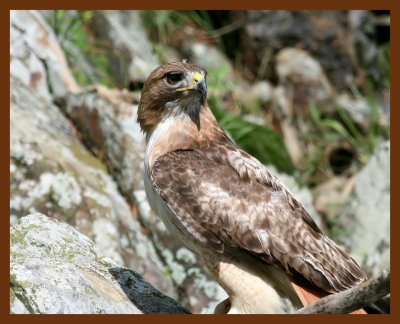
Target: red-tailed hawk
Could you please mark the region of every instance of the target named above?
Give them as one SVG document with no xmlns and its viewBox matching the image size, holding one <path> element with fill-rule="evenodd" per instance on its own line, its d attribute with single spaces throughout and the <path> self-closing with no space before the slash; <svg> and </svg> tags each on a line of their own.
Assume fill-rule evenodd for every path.
<svg viewBox="0 0 400 324">
<path fill-rule="evenodd" d="M 256 159 L 236 146 L 218 124 L 207 103 L 206 71 L 197 65 L 180 62 L 163 65 L 152 72 L 144 85 L 138 112 L 138 120 L 146 136 L 147 144 L 145 159 L 145 189 L 151 207 L 162 219 L 171 233 L 182 240 L 185 245 L 204 257 L 206 264 L 230 297 L 230 312 L 250 313 L 287 313 L 299 308 L 324 295 L 348 289 L 366 280 L 366 275 L 354 260 L 320 230 L 305 209 L 279 180 L 263 165 Z"/>
</svg>

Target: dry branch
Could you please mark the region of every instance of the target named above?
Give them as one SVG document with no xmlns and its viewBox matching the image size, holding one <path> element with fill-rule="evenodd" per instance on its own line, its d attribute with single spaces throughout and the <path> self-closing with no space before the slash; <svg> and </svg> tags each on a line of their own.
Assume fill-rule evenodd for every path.
<svg viewBox="0 0 400 324">
<path fill-rule="evenodd" d="M 362 284 L 342 292 L 327 296 L 308 306 L 303 308 L 296 312 L 298 314 L 329 313 L 349 313 L 366 306 L 384 297 L 390 293 L 390 270 L 383 270 L 376 278 L 372 278 Z"/>
</svg>

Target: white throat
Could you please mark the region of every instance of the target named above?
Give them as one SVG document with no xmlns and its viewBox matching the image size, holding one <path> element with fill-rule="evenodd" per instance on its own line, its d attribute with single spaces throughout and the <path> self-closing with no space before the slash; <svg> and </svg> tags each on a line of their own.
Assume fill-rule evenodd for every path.
<svg viewBox="0 0 400 324">
<path fill-rule="evenodd" d="M 169 129 L 173 126 L 176 121 L 182 119 L 187 119 L 190 117 L 178 107 L 173 110 L 180 113 L 166 115 L 151 132 L 147 135 L 146 140 L 147 144 L 146 149 L 144 161 L 145 165 L 145 171 L 149 170 L 154 162 L 151 159 L 152 153 L 155 145 L 161 137 L 168 133 Z"/>
</svg>

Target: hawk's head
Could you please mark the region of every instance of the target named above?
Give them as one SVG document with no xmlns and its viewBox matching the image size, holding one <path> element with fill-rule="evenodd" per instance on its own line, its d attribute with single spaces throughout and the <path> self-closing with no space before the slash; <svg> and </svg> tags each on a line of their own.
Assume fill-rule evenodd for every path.
<svg viewBox="0 0 400 324">
<path fill-rule="evenodd" d="M 196 119 L 206 99 L 207 93 L 207 88 L 205 80 L 207 72 L 199 66 L 182 62 L 176 62 L 163 65 L 154 70 L 149 76 L 144 85 L 141 96 L 138 113 L 138 120 L 143 131 L 147 134 L 164 118 L 171 115 L 187 114 L 191 119 Z"/>
</svg>

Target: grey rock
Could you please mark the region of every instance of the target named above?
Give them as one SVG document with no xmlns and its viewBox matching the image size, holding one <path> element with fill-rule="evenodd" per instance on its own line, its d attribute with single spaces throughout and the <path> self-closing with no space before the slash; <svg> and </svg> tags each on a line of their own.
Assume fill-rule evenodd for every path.
<svg viewBox="0 0 400 324">
<path fill-rule="evenodd" d="M 96 248 L 94 243 L 69 225 L 39 213 L 34 213 L 22 218 L 19 223 L 11 228 L 10 256 L 10 271 L 11 313 L 71 314 L 120 313 L 136 314 L 147 313 L 189 313 L 173 299 L 162 294 L 146 282 L 142 280 L 141 276 L 133 271 L 120 267 L 110 260 L 101 255 Z"/>
<path fill-rule="evenodd" d="M 83 142 L 101 157 L 108 166 L 111 174 L 117 182 L 124 195 L 132 202 L 134 190 L 143 188 L 143 163 L 145 147 L 144 136 L 137 121 L 137 113 L 139 97 L 127 91 L 122 91 L 110 89 L 99 85 L 95 85 L 75 94 L 71 93 L 60 104 L 61 108 L 79 129 L 82 135 Z"/>
<path fill-rule="evenodd" d="M 355 97 L 345 93 L 340 94 L 335 97 L 335 101 L 338 107 L 342 108 L 349 113 L 351 119 L 366 132 L 368 132 L 371 126 L 371 120 L 375 119 L 374 114 L 378 114 L 378 123 L 384 128 L 388 129 L 390 122 L 390 98 L 386 98 L 386 101 L 384 96 L 390 93 L 381 92 L 382 97 L 378 99 L 380 104 L 373 102 L 368 102 L 368 100 L 362 97 L 358 96 Z M 376 105 L 373 109 L 372 105 Z M 376 112 L 373 112 L 375 108 Z"/>
<path fill-rule="evenodd" d="M 353 196 L 343 217 L 339 221 L 352 232 L 351 239 L 347 243 L 356 259 L 366 267 L 370 273 L 376 275 L 382 270 L 390 267 L 390 142 L 382 142 L 376 149 L 375 153 L 357 176 Z"/>
<path fill-rule="evenodd" d="M 88 152 L 78 139 L 74 128 L 58 108 L 33 92 L 20 81 L 12 76 L 10 92 L 10 183 L 11 197 L 10 204 L 11 222 L 15 223 L 19 218 L 31 212 L 38 211 L 74 226 L 77 230 L 91 238 L 102 253 L 117 263 L 126 266 L 144 274 L 144 278 L 169 295 L 176 296 L 177 293 L 171 279 L 164 275 L 164 265 L 157 255 L 154 245 L 143 232 L 143 228 L 120 193 L 114 180 L 108 175 L 105 165 Z"/>
<path fill-rule="evenodd" d="M 352 98 L 347 94 L 341 94 L 336 98 L 337 104 L 348 112 L 353 120 L 360 125 L 368 128 L 369 121 L 371 113 L 371 109 L 366 99 L 362 98 Z"/>
<path fill-rule="evenodd" d="M 53 97 L 59 97 L 64 95 L 69 91 L 76 92 L 79 88 L 69 69 L 65 56 L 52 30 L 43 18 L 37 11 L 29 10 L 12 10 L 10 14 L 10 54 L 11 58 L 10 67 L 10 74 L 19 79 L 26 85 L 39 94 L 49 102 Z"/>
<path fill-rule="evenodd" d="M 244 107 L 245 111 L 251 112 L 255 112 L 259 111 L 261 107 L 265 105 L 272 100 L 273 92 L 273 87 L 269 82 L 265 81 L 258 81 L 251 85 L 246 84 L 242 82 L 236 86 L 235 91 L 235 97 L 238 102 Z M 259 124 L 261 122 L 255 122 Z"/>
<path fill-rule="evenodd" d="M 143 27 L 139 11 L 108 10 L 104 11 L 95 11 L 93 19 L 94 29 L 98 39 L 110 44 L 108 56 L 109 56 L 113 74 L 122 87 L 126 87 L 131 82 L 138 82 L 142 83 L 146 80 L 149 73 L 159 65 L 159 61 L 153 51 L 152 46 Z"/>
<path fill-rule="evenodd" d="M 376 67 L 375 64 L 378 54 L 378 49 L 375 42 L 373 40 L 374 30 L 373 17 L 371 13 L 367 10 L 350 10 L 348 13 L 348 22 L 352 32 L 354 36 L 354 44 L 358 47 L 359 51 L 359 55 L 361 55 L 362 62 L 365 64 L 366 63 Z"/>
<path fill-rule="evenodd" d="M 276 69 L 281 85 L 289 82 L 293 84 L 303 84 L 301 91 L 295 92 L 293 95 L 293 99 L 300 95 L 304 97 L 309 98 L 315 101 L 319 101 L 327 99 L 331 94 L 331 88 L 329 83 L 319 62 L 315 59 L 307 52 L 303 50 L 294 48 L 285 48 L 277 53 L 276 60 Z"/>
<path fill-rule="evenodd" d="M 220 67 L 226 67 L 230 73 L 234 72 L 229 61 L 225 55 L 217 48 L 215 46 L 209 45 L 200 42 L 196 42 L 188 41 L 183 46 L 183 51 L 188 55 L 190 59 L 190 63 L 194 63 L 208 70 L 217 70 L 222 68 Z"/>
<path fill-rule="evenodd" d="M 319 62 L 312 57 L 308 52 L 295 48 L 284 48 L 276 54 L 276 69 L 279 80 L 279 85 L 273 90 L 273 101 L 274 113 L 276 117 L 280 122 L 285 143 L 292 160 L 295 165 L 301 165 L 303 157 L 308 155 L 306 152 L 312 148 L 299 138 L 298 134 L 307 133 L 307 131 L 313 131 L 312 126 L 309 121 L 310 115 L 310 104 L 317 104 L 325 110 L 329 109 L 330 105 L 328 104 L 331 99 L 332 91 L 330 84 Z"/>
</svg>

